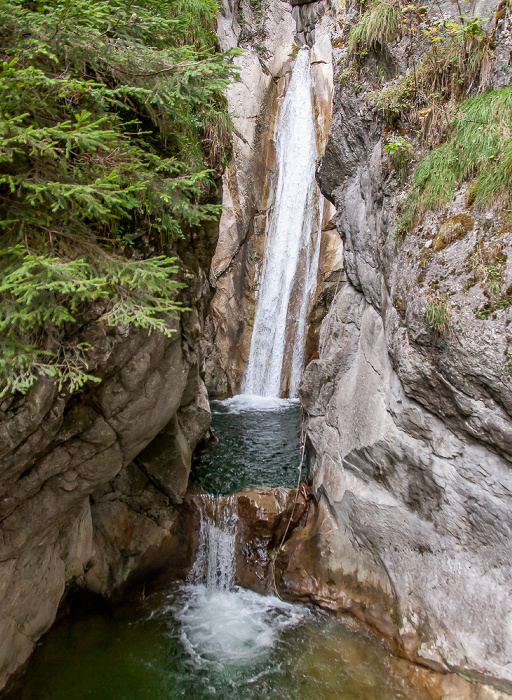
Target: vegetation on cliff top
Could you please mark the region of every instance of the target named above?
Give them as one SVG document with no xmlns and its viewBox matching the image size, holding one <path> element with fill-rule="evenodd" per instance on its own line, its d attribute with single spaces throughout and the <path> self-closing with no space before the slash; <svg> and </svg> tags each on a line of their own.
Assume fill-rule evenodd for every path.
<svg viewBox="0 0 512 700">
<path fill-rule="evenodd" d="M 425 210 L 434 210 L 450 201 L 456 189 L 469 182 L 467 205 L 494 206 L 503 210 L 511 206 L 512 162 L 512 88 L 490 91 L 496 56 L 498 23 L 506 16 L 508 6 L 502 2 L 503 12 L 496 14 L 494 26 L 479 16 L 465 16 L 458 2 L 451 18 L 438 4 L 430 7 L 404 3 L 400 0 L 374 0 L 369 7 L 364 8 L 359 20 L 351 29 L 348 38 L 349 58 L 371 84 L 371 71 L 381 84 L 386 71 L 375 71 L 375 60 L 390 60 L 387 51 L 391 43 L 399 41 L 403 58 L 411 62 L 407 73 L 367 95 L 367 102 L 382 114 L 386 122 L 387 142 L 384 147 L 391 155 L 391 163 L 402 183 L 410 168 L 413 146 L 404 136 L 415 141 L 425 154 L 415 169 L 411 188 L 401 209 L 396 236 L 401 237 Z M 373 63 L 366 61 L 370 51 L 374 52 Z"/>
<path fill-rule="evenodd" d="M 218 5 L 212 0 L 0 0 L 0 230 L 0 392 L 25 391 L 40 374 L 52 376 L 76 389 L 92 378 L 87 370 L 87 345 L 80 336 L 80 327 L 95 317 L 112 325 L 129 324 L 172 333 L 168 317 L 179 312 L 177 269 L 169 245 L 184 229 L 220 215 L 220 205 L 208 203 L 212 167 L 218 167 L 231 135 L 222 91 L 235 74 L 229 60 L 233 52 L 218 53 L 214 28 Z M 148 250 L 162 253 L 150 258 Z"/>
</svg>

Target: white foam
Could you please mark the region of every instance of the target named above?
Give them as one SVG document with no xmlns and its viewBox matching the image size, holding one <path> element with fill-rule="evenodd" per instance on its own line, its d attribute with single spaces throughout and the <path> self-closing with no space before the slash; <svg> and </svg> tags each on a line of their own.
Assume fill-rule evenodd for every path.
<svg viewBox="0 0 512 700">
<path fill-rule="evenodd" d="M 181 624 L 181 639 L 192 660 L 201 667 L 211 667 L 223 670 L 229 667 L 250 665 L 260 662 L 269 655 L 284 630 L 298 624 L 310 614 L 305 606 L 286 603 L 274 596 L 263 596 L 251 591 L 241 588 L 230 590 L 213 590 L 202 584 L 186 585 L 183 590 L 185 606 L 182 599 L 174 614 Z"/>
<path fill-rule="evenodd" d="M 220 402 L 211 402 L 228 408 L 231 413 L 239 413 L 247 411 L 278 411 L 285 410 L 290 407 L 299 403 L 299 399 L 283 399 L 250 394 L 241 394 Z"/>
</svg>

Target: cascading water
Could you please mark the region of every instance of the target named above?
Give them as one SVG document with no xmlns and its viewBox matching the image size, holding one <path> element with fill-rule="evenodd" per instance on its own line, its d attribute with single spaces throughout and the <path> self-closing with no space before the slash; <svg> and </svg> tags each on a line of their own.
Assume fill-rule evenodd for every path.
<svg viewBox="0 0 512 700">
<path fill-rule="evenodd" d="M 196 556 L 190 576 L 191 583 L 203 583 L 209 591 L 217 590 L 228 591 L 235 585 L 234 564 L 236 531 L 238 519 L 236 508 L 238 503 L 235 497 L 219 499 L 209 494 L 202 494 L 196 498 L 200 515 L 200 530 L 199 541 Z"/>
<path fill-rule="evenodd" d="M 228 672 L 232 678 L 233 670 L 250 667 L 259 662 L 268 654 L 284 630 L 290 626 L 298 624 L 308 612 L 303 608 L 286 603 L 273 596 L 265 597 L 235 585 L 235 548 L 238 518 L 236 497 L 215 498 L 207 493 L 196 496 L 200 519 L 199 541 L 194 565 L 190 575 L 190 584 L 184 589 L 186 604 L 175 608 L 174 614 L 181 624 L 181 639 L 190 656 L 200 668 L 223 674 Z"/>
<path fill-rule="evenodd" d="M 309 49 L 301 49 L 298 54 L 279 115 L 275 138 L 278 175 L 273 208 L 268 216 L 264 258 L 259 289 L 249 358 L 243 384 L 244 393 L 277 398 L 288 388 L 289 397 L 295 397 L 303 368 L 307 317 L 316 285 L 320 244 L 321 214 L 320 210 L 321 196 L 315 181 L 315 165 L 318 154 L 317 147 Z M 285 360 L 290 348 L 289 368 L 284 369 Z"/>
</svg>

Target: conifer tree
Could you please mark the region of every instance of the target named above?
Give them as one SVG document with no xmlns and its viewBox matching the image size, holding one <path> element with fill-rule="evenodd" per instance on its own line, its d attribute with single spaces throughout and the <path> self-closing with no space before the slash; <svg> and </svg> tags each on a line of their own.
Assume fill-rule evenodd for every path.
<svg viewBox="0 0 512 700">
<path fill-rule="evenodd" d="M 138 251 L 138 242 L 152 238 L 163 253 L 165 243 L 184 235 L 182 229 L 219 216 L 220 206 L 208 203 L 212 160 L 219 160 L 229 143 L 231 130 L 222 92 L 235 74 L 230 57 L 236 52 L 219 53 L 214 30 L 217 6 L 213 0 L 0 0 L 0 394 L 27 390 L 39 375 L 51 375 L 74 390 L 95 379 L 87 370 L 87 345 L 76 340 L 78 317 L 93 304 L 99 322 L 134 325 L 171 334 L 173 318 L 180 310 L 176 260 L 162 254 L 147 258 Z"/>
</svg>

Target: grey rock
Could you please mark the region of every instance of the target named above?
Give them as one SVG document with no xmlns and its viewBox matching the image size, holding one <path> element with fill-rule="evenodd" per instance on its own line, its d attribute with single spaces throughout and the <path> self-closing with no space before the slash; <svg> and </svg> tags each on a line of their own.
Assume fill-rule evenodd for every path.
<svg viewBox="0 0 512 700">
<path fill-rule="evenodd" d="M 176 333 L 170 338 L 133 329 L 112 329 L 93 323 L 82 331 L 84 339 L 92 345 L 89 368 L 104 380 L 73 397 L 46 379 L 40 379 L 24 397 L 4 401 L 0 437 L 0 689 L 10 675 L 27 660 L 37 640 L 52 624 L 67 586 L 87 587 L 104 595 L 118 595 L 130 581 L 148 575 L 178 559 L 178 550 L 186 552 L 180 532 L 173 529 L 175 513 L 169 502 L 180 503 L 186 490 L 192 451 L 209 430 L 210 412 L 204 384 L 199 374 L 200 359 L 198 344 L 209 288 L 202 272 L 189 284 L 187 301 L 195 310 L 176 325 Z M 151 480 L 136 467 L 126 469 L 139 454 Z"/>
<path fill-rule="evenodd" d="M 487 212 L 471 211 L 475 228 L 439 251 L 430 243 L 448 217 L 466 211 L 462 191 L 443 212 L 428 215 L 399 247 L 389 237 L 403 188 L 390 183 L 381 142 L 381 124 L 349 86 L 337 89 L 329 141 L 317 174 L 323 193 L 337 206 L 337 228 L 344 241 L 347 280 L 337 294 L 321 327 L 319 358 L 307 366 L 300 394 L 308 416 L 308 436 L 311 448 L 313 482 L 319 503 L 317 578 L 333 584 L 323 595 L 339 608 L 357 610 L 370 622 L 374 619 L 410 658 L 438 669 L 453 670 L 473 680 L 486 682 L 503 692 L 512 693 L 511 653 L 512 545 L 512 387 L 507 368 L 507 328 L 512 318 L 509 308 L 481 320 L 473 311 L 486 301 L 482 283 L 471 284 L 467 261 L 477 242 L 485 239 Z M 451 330 L 440 336 L 429 327 L 425 314 L 431 286 L 446 295 L 451 309 Z M 504 232 L 499 237 L 505 250 L 510 252 L 512 234 Z M 503 275 L 505 286 L 512 274 L 508 260 Z"/>
</svg>

